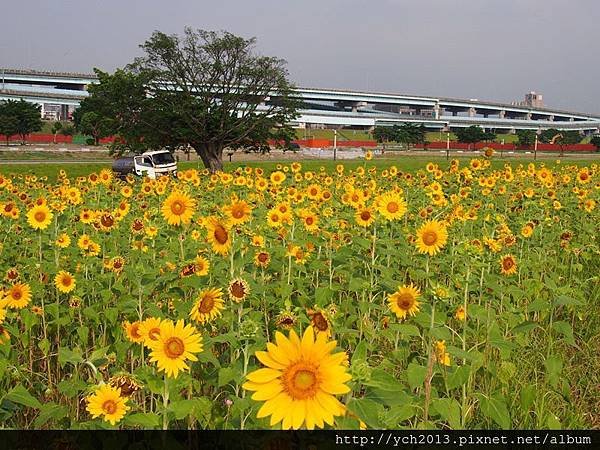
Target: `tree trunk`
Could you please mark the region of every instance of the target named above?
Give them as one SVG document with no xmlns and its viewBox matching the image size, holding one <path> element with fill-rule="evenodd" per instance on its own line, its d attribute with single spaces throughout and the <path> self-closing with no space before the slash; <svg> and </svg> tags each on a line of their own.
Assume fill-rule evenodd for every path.
<svg viewBox="0 0 600 450">
<path fill-rule="evenodd" d="M 204 166 L 212 173 L 223 170 L 223 147 L 212 143 L 207 144 L 203 143 L 191 144 L 203 162 Z"/>
</svg>

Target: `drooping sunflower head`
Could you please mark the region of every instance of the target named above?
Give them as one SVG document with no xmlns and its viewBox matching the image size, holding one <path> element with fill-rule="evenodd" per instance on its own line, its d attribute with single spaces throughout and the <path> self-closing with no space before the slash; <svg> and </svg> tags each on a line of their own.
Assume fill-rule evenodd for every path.
<svg viewBox="0 0 600 450">
<path fill-rule="evenodd" d="M 259 267 L 267 267 L 269 264 L 271 258 L 269 253 L 266 250 L 256 251 L 254 258 L 254 264 Z"/>
<path fill-rule="evenodd" d="M 194 320 L 203 324 L 210 322 L 222 314 L 220 313 L 224 308 L 224 302 L 222 298 L 223 294 L 221 288 L 211 288 L 201 291 L 197 298 L 195 303 L 190 312 L 190 317 Z"/>
<path fill-rule="evenodd" d="M 160 326 L 160 338 L 156 341 L 149 342 L 151 362 L 156 362 L 159 371 L 164 371 L 168 377 L 177 377 L 180 371 L 189 369 L 186 360 L 197 361 L 196 353 L 200 353 L 203 349 L 202 342 L 202 338 L 191 324 L 185 325 L 183 319 L 175 323 L 169 320 L 164 320 Z"/>
<path fill-rule="evenodd" d="M 331 353 L 336 345 L 336 341 L 328 341 L 325 334 L 315 334 L 313 327 L 308 326 L 301 340 L 292 329 L 287 338 L 280 331 L 275 334 L 276 344 L 267 343 L 267 351 L 257 351 L 255 355 L 265 367 L 248 374 L 243 388 L 254 392 L 251 399 L 265 402 L 257 413 L 257 418 L 261 418 L 271 416 L 270 422 L 272 426 L 282 421 L 282 429 L 298 429 L 304 425 L 307 429 L 322 428 L 327 424 L 333 425 L 335 417 L 345 414 L 345 408 L 334 395 L 349 393 L 350 389 L 346 384 L 351 378 L 343 362 L 346 358 L 345 352 Z"/>
<path fill-rule="evenodd" d="M 280 312 L 276 318 L 275 321 L 276 326 L 283 329 L 288 330 L 292 328 L 296 325 L 297 321 L 297 317 L 290 311 L 285 310 Z"/>
<path fill-rule="evenodd" d="M 126 398 L 121 397 L 121 390 L 104 383 L 92 394 L 87 397 L 87 411 L 95 418 L 102 416 L 104 420 L 114 425 L 122 419 L 130 408 L 126 404 Z"/>
<path fill-rule="evenodd" d="M 237 303 L 243 302 L 248 295 L 250 291 L 249 285 L 244 279 L 240 278 L 236 278 L 231 281 L 228 286 L 228 293 L 231 300 Z"/>
<path fill-rule="evenodd" d="M 416 245 L 419 252 L 421 253 L 428 254 L 432 256 L 438 253 L 446 244 L 448 237 L 448 233 L 445 225 L 438 221 L 432 220 L 421 226 L 417 231 Z"/>
<path fill-rule="evenodd" d="M 122 374 L 113 376 L 108 380 L 108 384 L 112 387 L 116 389 L 120 389 L 121 396 L 125 397 L 129 397 L 142 388 L 142 387 L 138 380 L 129 374 L 124 373 Z"/>
<path fill-rule="evenodd" d="M 419 289 L 411 283 L 412 284 L 399 286 L 398 290 L 388 296 L 388 303 L 392 312 L 394 312 L 399 319 L 405 319 L 409 315 L 414 316 L 419 310 L 420 303 L 418 301 L 420 294 Z"/>
<path fill-rule="evenodd" d="M 331 322 L 329 318 L 329 314 L 325 311 L 319 308 L 313 309 L 308 309 L 307 314 L 311 321 L 311 325 L 316 333 L 320 333 L 324 334 L 328 337 L 330 337 L 332 333 L 332 329 Z"/>
<path fill-rule="evenodd" d="M 517 263 L 515 258 L 512 254 L 508 254 L 501 257 L 500 259 L 501 273 L 505 275 L 511 275 L 517 273 Z"/>
<path fill-rule="evenodd" d="M 163 203 L 161 210 L 163 216 L 169 225 L 176 225 L 189 224 L 195 212 L 196 206 L 196 200 L 192 198 L 187 194 L 182 192 L 173 191 Z"/>
</svg>

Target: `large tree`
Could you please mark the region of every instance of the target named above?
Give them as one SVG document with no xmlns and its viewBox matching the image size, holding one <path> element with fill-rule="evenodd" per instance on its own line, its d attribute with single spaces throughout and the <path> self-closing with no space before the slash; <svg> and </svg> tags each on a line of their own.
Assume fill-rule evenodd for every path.
<svg viewBox="0 0 600 450">
<path fill-rule="evenodd" d="M 30 133 L 42 130 L 41 109 L 40 105 L 30 103 L 21 99 L 20 101 L 8 100 L 2 103 L 0 107 L 0 115 L 4 117 L 2 120 L 4 130 L 11 134 L 18 134 L 21 138 L 22 143 L 25 144 L 26 136 Z M 0 134 L 7 134 L 3 132 Z"/>
<path fill-rule="evenodd" d="M 206 166 L 212 171 L 221 170 L 224 147 L 237 148 L 252 141 L 263 145 L 269 139 L 278 137 L 278 130 L 295 117 L 300 101 L 293 94 L 293 86 L 289 81 L 284 59 L 257 55 L 254 51 L 255 38 L 245 39 L 226 32 L 213 32 L 186 28 L 183 36 L 171 35 L 156 31 L 141 47 L 146 54 L 136 60 L 127 68 L 144 78 L 147 92 L 159 110 L 170 112 L 179 125 L 175 131 L 177 141 L 186 142 L 194 148 Z"/>
<path fill-rule="evenodd" d="M 10 137 L 18 132 L 18 124 L 17 119 L 12 113 L 7 106 L 7 102 L 0 102 L 0 135 L 5 135 L 6 144 L 8 147 Z"/>
<path fill-rule="evenodd" d="M 495 133 L 487 132 L 482 128 L 478 126 L 470 126 L 466 128 L 461 128 L 456 131 L 456 135 L 460 143 L 466 143 L 470 144 L 483 141 L 493 141 L 495 138 Z"/>
<path fill-rule="evenodd" d="M 521 130 L 517 130 L 516 133 L 518 140 L 519 145 L 525 146 L 529 146 L 534 144 L 535 143 L 536 131 L 534 130 L 530 130 L 525 129 Z"/>
</svg>

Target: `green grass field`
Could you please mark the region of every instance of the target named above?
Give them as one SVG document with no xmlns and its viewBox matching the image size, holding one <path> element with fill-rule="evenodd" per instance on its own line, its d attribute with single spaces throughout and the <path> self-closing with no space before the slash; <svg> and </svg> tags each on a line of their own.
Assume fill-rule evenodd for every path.
<svg viewBox="0 0 600 450">
<path fill-rule="evenodd" d="M 304 170 L 318 171 L 322 168 L 329 172 L 334 171 L 336 164 L 343 164 L 348 169 L 354 169 L 360 166 L 373 167 L 384 169 L 394 165 L 400 170 L 413 172 L 424 167 L 429 161 L 438 164 L 445 170 L 450 164 L 445 157 L 437 156 L 426 157 L 422 156 L 394 156 L 383 158 L 376 158 L 368 162 L 361 160 L 334 161 L 330 160 L 309 159 L 300 161 Z M 86 176 L 92 172 L 97 172 L 103 169 L 110 169 L 112 164 L 108 161 L 104 163 L 59 163 L 5 164 L 0 165 L 0 173 L 5 175 L 16 174 L 28 174 L 40 177 L 47 177 L 51 181 L 56 181 L 59 170 L 64 169 L 69 177 Z M 275 170 L 279 165 L 289 165 L 292 161 L 261 161 L 225 162 L 225 171 L 231 171 L 238 167 L 261 167 L 267 171 Z M 514 167 L 521 164 L 525 165 L 534 160 L 530 158 L 498 158 L 492 160 L 492 167 L 501 168 L 507 163 Z M 192 168 L 203 169 L 202 162 L 179 162 L 179 170 L 184 170 Z M 588 165 L 599 161 L 591 158 L 587 159 L 565 160 L 572 164 L 581 166 Z M 536 161 L 553 167 L 556 163 L 554 158 L 547 158 Z M 467 164 L 471 157 L 462 156 L 457 158 L 463 164 Z"/>
</svg>

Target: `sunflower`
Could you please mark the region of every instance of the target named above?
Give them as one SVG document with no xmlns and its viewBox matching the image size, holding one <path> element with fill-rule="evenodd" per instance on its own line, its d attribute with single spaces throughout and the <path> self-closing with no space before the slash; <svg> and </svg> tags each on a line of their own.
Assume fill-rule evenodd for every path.
<svg viewBox="0 0 600 450">
<path fill-rule="evenodd" d="M 189 314 L 192 319 L 203 324 L 207 323 L 213 320 L 217 317 L 221 315 L 221 312 L 224 308 L 224 303 L 222 297 L 222 292 L 221 288 L 212 288 L 201 291 L 197 298 L 196 302 Z"/>
<path fill-rule="evenodd" d="M 458 307 L 454 315 L 456 319 L 460 321 L 464 321 L 466 318 L 467 313 L 466 312 L 465 308 L 462 305 Z"/>
<path fill-rule="evenodd" d="M 230 282 L 228 288 L 228 292 L 230 299 L 237 303 L 241 303 L 245 299 L 249 293 L 250 289 L 248 283 L 244 279 L 240 278 L 236 278 Z"/>
<path fill-rule="evenodd" d="M 210 217 L 207 221 L 206 227 L 208 235 L 207 238 L 212 247 L 213 251 L 224 256 L 227 255 L 232 244 L 232 238 L 227 224 L 222 222 L 214 217 Z"/>
<path fill-rule="evenodd" d="M 291 312 L 286 310 L 279 313 L 275 320 L 275 325 L 280 328 L 287 330 L 291 329 L 296 325 L 297 321 L 297 317 Z"/>
<path fill-rule="evenodd" d="M 323 334 L 327 336 L 327 337 L 331 337 L 332 332 L 331 323 L 329 319 L 328 314 L 324 311 L 320 309 L 313 310 L 308 308 L 307 313 L 308 316 L 311 320 L 311 325 L 314 329 L 317 334 Z"/>
<path fill-rule="evenodd" d="M 209 273 L 210 264 L 209 260 L 204 257 L 199 255 L 195 259 L 195 272 L 194 272 L 196 276 L 205 276 Z"/>
<path fill-rule="evenodd" d="M 327 342 L 327 337 L 321 333 L 316 336 L 312 327 L 308 327 L 301 340 L 294 331 L 290 330 L 288 339 L 280 332 L 275 332 L 276 344 L 267 343 L 267 351 L 257 351 L 254 356 L 266 366 L 247 375 L 243 388 L 254 392 L 251 399 L 265 402 L 257 413 L 257 418 L 271 417 L 270 426 L 282 422 L 282 429 L 298 429 L 304 425 L 308 429 L 323 428 L 325 423 L 333 426 L 335 417 L 345 414 L 345 407 L 334 396 L 347 393 L 351 390 L 345 383 L 352 379 L 343 363 L 346 357 L 345 352 L 331 353 L 336 345 L 336 341 Z"/>
<path fill-rule="evenodd" d="M 163 203 L 161 210 L 163 216 L 169 225 L 174 225 L 189 224 L 195 211 L 196 205 L 196 200 L 184 193 L 176 191 L 173 191 Z"/>
<path fill-rule="evenodd" d="M 419 305 L 418 298 L 420 295 L 419 289 L 411 283 L 410 285 L 399 286 L 398 290 L 388 296 L 389 306 L 399 319 L 405 319 L 408 314 L 414 316 L 419 310 Z"/>
<path fill-rule="evenodd" d="M 505 275 L 511 275 L 517 273 L 517 265 L 515 257 L 511 254 L 508 254 L 501 257 L 500 259 L 501 273 Z"/>
<path fill-rule="evenodd" d="M 263 250 L 256 252 L 254 258 L 254 264 L 259 267 L 263 267 L 263 268 L 268 266 L 271 258 L 269 253 L 264 250 Z"/>
<path fill-rule="evenodd" d="M 150 317 L 139 323 L 137 334 L 141 337 L 141 341 L 143 341 L 144 345 L 149 346 L 149 342 L 153 341 L 157 341 L 160 337 L 160 325 L 162 321 L 160 318 Z"/>
<path fill-rule="evenodd" d="M 27 218 L 29 225 L 33 228 L 42 230 L 47 228 L 51 222 L 54 215 L 46 205 L 36 205 L 30 209 L 27 213 Z"/>
<path fill-rule="evenodd" d="M 377 210 L 386 220 L 391 221 L 400 219 L 407 212 L 407 205 L 403 198 L 398 193 L 391 191 L 393 192 L 388 192 L 380 196 L 376 199 Z"/>
<path fill-rule="evenodd" d="M 280 171 L 275 171 L 270 175 L 270 179 L 273 184 L 277 186 L 281 184 L 285 181 L 286 177 L 285 173 L 284 173 Z"/>
<path fill-rule="evenodd" d="M 17 283 L 12 286 L 5 294 L 4 300 L 7 306 L 11 308 L 21 309 L 28 305 L 31 299 L 31 287 L 27 284 L 21 283 Z"/>
<path fill-rule="evenodd" d="M 355 219 L 358 225 L 364 227 L 368 227 L 374 222 L 375 218 L 373 212 L 370 208 L 364 207 L 365 208 L 360 208 L 356 211 L 355 215 Z"/>
<path fill-rule="evenodd" d="M 55 277 L 54 282 L 55 286 L 60 292 L 64 293 L 68 293 L 74 290 L 76 285 L 76 281 L 73 275 L 66 271 L 60 271 Z"/>
<path fill-rule="evenodd" d="M 129 397 L 142 388 L 142 387 L 139 383 L 135 378 L 128 374 L 122 374 L 113 376 L 108 380 L 108 384 L 112 387 L 121 390 L 120 394 L 124 397 Z"/>
<path fill-rule="evenodd" d="M 0 325 L 0 344 L 4 344 L 7 343 L 10 339 L 10 335 L 6 329 L 3 325 Z"/>
<path fill-rule="evenodd" d="M 69 246 L 71 242 L 71 238 L 65 233 L 61 233 L 57 238 L 54 244 L 60 248 L 65 248 Z"/>
<path fill-rule="evenodd" d="M 227 215 L 228 219 L 231 224 L 241 224 L 249 221 L 252 217 L 252 209 L 246 201 L 240 200 L 239 201 L 235 201 L 228 205 L 223 208 L 224 211 Z"/>
<path fill-rule="evenodd" d="M 139 343 L 143 342 L 144 338 L 140 331 L 140 327 L 141 323 L 138 321 L 131 323 L 129 321 L 125 321 L 123 324 L 124 329 L 126 333 L 127 337 L 130 341 L 135 343 Z"/>
<path fill-rule="evenodd" d="M 103 384 L 92 394 L 86 398 L 87 404 L 87 411 L 95 418 L 102 416 L 104 420 L 114 425 L 122 419 L 130 408 L 126 404 L 126 399 L 121 396 L 121 389 L 113 387 L 107 384 Z"/>
<path fill-rule="evenodd" d="M 449 355 L 446 351 L 446 347 L 444 339 L 440 341 L 437 341 L 435 345 L 435 354 L 437 362 L 442 365 L 446 366 L 450 366 L 450 359 Z"/>
<path fill-rule="evenodd" d="M 151 362 L 156 362 L 159 371 L 164 371 L 168 377 L 177 377 L 178 373 L 189 368 L 185 360 L 197 361 L 197 357 L 194 354 L 202 351 L 202 339 L 195 329 L 192 325 L 184 325 L 184 321 L 180 320 L 176 323 L 169 320 L 164 320 L 160 326 L 160 338 L 156 341 L 149 342 Z"/>
<path fill-rule="evenodd" d="M 445 225 L 438 221 L 433 220 L 426 223 L 419 228 L 416 233 L 417 235 L 416 244 L 417 248 L 420 253 L 426 253 L 432 256 L 438 253 L 446 244 L 448 236 L 447 230 Z"/>
</svg>

